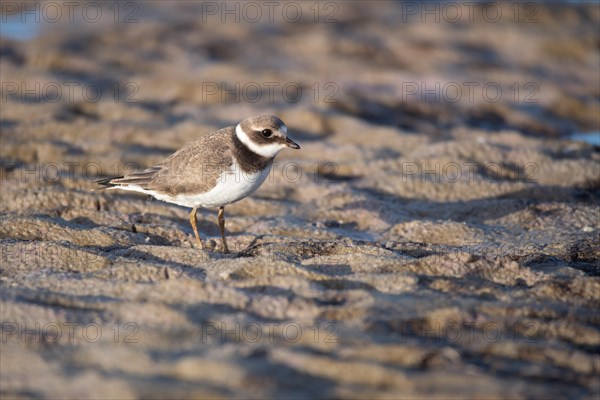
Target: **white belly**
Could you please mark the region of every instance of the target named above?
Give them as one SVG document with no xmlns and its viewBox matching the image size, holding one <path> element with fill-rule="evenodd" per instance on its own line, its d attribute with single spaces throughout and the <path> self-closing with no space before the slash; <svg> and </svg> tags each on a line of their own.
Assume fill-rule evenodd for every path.
<svg viewBox="0 0 600 400">
<path fill-rule="evenodd" d="M 119 189 L 139 192 L 151 195 L 159 200 L 191 208 L 199 206 L 206 207 L 217 207 L 233 203 L 242 199 L 251 194 L 260 187 L 267 177 L 271 169 L 271 164 L 261 172 L 252 174 L 243 172 L 235 163 L 230 170 L 222 174 L 215 187 L 210 190 L 210 191 L 198 194 L 180 194 L 175 196 L 171 195 L 158 193 L 152 190 L 147 190 L 135 185 L 116 187 L 110 189 Z"/>
<path fill-rule="evenodd" d="M 178 195 L 169 199 L 164 199 L 157 195 L 155 197 L 161 200 L 168 201 L 189 207 L 199 206 L 208 207 L 216 207 L 233 203 L 242 199 L 251 194 L 260 187 L 267 177 L 270 171 L 270 166 L 261 172 L 252 174 L 243 172 L 240 168 L 233 168 L 229 172 L 222 174 L 215 187 L 208 192 L 201 194 L 192 194 Z"/>
</svg>

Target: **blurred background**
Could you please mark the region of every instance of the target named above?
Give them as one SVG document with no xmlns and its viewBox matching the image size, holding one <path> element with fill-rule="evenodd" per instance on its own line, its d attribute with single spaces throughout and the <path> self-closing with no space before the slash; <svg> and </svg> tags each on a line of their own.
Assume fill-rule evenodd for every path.
<svg viewBox="0 0 600 400">
<path fill-rule="evenodd" d="M 514 129 L 536 137 L 561 137 L 598 131 L 598 8 L 596 3 L 578 2 L 561 3 L 477 2 L 461 5 L 455 2 L 381 2 L 375 7 L 368 2 L 275 3 L 163 2 L 84 2 L 71 5 L 51 2 L 5 2 L 2 7 L 3 102 L 36 104 L 36 121 L 61 112 L 60 121 L 82 118 L 144 123 L 183 130 L 192 122 L 221 124 L 235 122 L 246 115 L 269 109 L 273 112 L 314 113 L 322 118 L 330 114 L 355 115 L 370 123 L 398 127 L 406 131 L 440 137 L 454 128 L 466 126 L 486 130 Z M 19 119 L 18 107 L 3 107 L 5 124 Z M 303 130 L 306 135 L 323 133 L 317 120 Z M 308 124 L 299 116 L 293 120 Z"/>
<path fill-rule="evenodd" d="M 2 1 L 0 8 L 1 147 L 2 341 L 2 397 L 134 398 L 139 397 L 429 397 L 594 398 L 600 391 L 599 263 L 600 117 L 600 8 L 597 2 L 365 2 L 40 1 Z M 94 180 L 153 165 L 199 136 L 259 113 L 281 116 L 303 151 L 282 153 L 271 177 L 254 196 L 230 207 L 228 224 L 234 255 L 228 258 L 214 252 L 218 233 L 214 211 L 204 210 L 199 227 L 209 244 L 209 253 L 195 250 L 185 209 L 132 195 L 94 193 Z M 264 334 L 255 340 L 249 332 L 258 327 Z"/>
</svg>

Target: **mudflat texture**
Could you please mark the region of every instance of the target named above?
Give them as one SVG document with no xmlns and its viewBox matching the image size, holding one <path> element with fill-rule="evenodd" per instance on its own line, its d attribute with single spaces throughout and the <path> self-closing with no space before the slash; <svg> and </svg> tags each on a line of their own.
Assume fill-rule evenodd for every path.
<svg viewBox="0 0 600 400">
<path fill-rule="evenodd" d="M 462 6 L 459 21 L 451 8 L 425 14 L 421 3 L 299 3 L 301 18 L 279 3 L 270 22 L 268 7 L 258 2 L 262 17 L 238 3 L 232 14 L 195 3 L 121 3 L 118 15 L 107 4 L 99 21 L 75 7 L 73 23 L 64 9 L 60 22 L 18 25 L 32 36 L 15 38 L 14 10 L 3 7 L 0 44 L 2 185 L 0 210 L 1 292 L 0 394 L 5 398 L 541 398 L 598 398 L 600 391 L 600 286 L 599 239 L 600 151 L 592 144 L 568 139 L 575 133 L 599 132 L 599 6 L 494 3 L 503 13 L 497 20 L 492 8 Z M 198 224 L 207 249 L 196 249 L 186 209 L 129 193 L 95 191 L 94 180 L 152 166 L 186 143 L 251 115 L 271 113 L 283 118 L 302 150 L 283 150 L 269 179 L 253 196 L 226 208 L 230 255 L 221 255 L 216 210 L 201 210 Z"/>
</svg>

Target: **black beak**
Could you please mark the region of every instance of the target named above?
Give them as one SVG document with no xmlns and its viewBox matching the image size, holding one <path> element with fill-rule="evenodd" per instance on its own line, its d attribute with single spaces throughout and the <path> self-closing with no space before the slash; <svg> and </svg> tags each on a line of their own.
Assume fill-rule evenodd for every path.
<svg viewBox="0 0 600 400">
<path fill-rule="evenodd" d="M 290 138 L 286 138 L 285 143 L 288 147 L 295 149 L 300 149 L 300 146 L 292 140 Z"/>
</svg>

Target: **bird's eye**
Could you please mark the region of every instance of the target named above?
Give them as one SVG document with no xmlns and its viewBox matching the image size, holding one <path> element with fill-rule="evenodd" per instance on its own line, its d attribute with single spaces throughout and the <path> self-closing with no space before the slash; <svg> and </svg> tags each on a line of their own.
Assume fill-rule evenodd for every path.
<svg viewBox="0 0 600 400">
<path fill-rule="evenodd" d="M 267 138 L 271 137 L 273 132 L 269 129 L 263 129 L 261 133 L 263 137 Z"/>
</svg>

